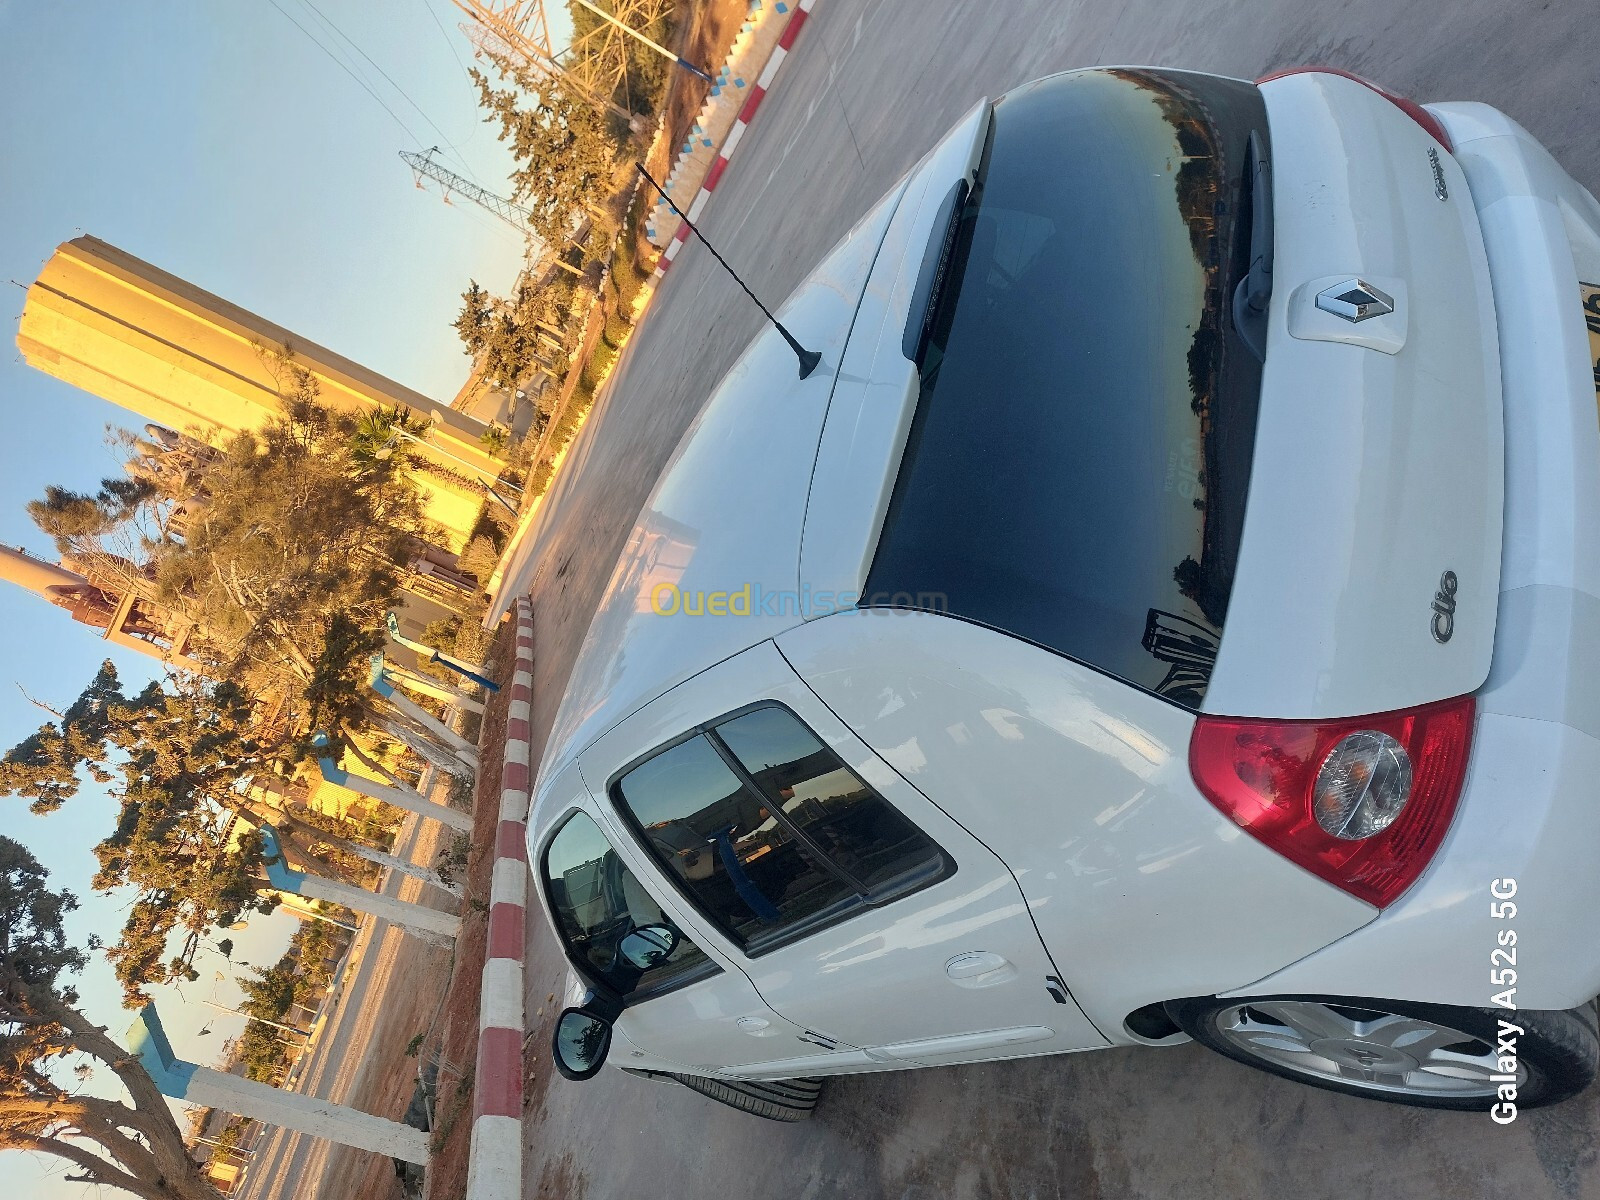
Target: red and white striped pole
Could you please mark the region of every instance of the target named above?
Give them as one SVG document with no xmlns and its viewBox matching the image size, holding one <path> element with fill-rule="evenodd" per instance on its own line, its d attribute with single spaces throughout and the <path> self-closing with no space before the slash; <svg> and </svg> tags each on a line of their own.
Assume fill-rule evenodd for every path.
<svg viewBox="0 0 1600 1200">
<path fill-rule="evenodd" d="M 487 946 L 480 1003 L 480 1031 L 475 1074 L 475 1114 L 471 1137 L 467 1200 L 518 1200 L 521 1194 L 524 1003 L 523 991 L 528 870 L 525 835 L 531 788 L 530 750 L 533 653 L 533 626 L 530 601 L 524 596 L 516 604 L 516 656 L 510 695 L 489 910 Z"/>
</svg>

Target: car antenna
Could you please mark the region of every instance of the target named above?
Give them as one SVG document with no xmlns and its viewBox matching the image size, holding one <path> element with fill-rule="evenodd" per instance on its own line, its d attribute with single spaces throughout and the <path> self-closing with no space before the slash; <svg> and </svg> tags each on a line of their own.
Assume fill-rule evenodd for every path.
<svg viewBox="0 0 1600 1200">
<path fill-rule="evenodd" d="M 726 261 L 706 239 L 684 212 L 680 210 L 663 189 L 647 171 L 643 164 L 636 162 L 637 171 L 660 195 L 673 212 L 681 218 L 687 227 L 701 242 L 774 326 L 798 357 L 799 363 L 799 377 L 803 379 L 809 376 L 822 359 L 820 353 L 806 350 L 761 302 Z"/>
</svg>

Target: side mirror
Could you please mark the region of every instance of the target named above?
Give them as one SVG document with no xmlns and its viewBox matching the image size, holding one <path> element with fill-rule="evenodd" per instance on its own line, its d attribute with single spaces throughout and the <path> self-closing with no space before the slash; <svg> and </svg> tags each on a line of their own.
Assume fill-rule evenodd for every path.
<svg viewBox="0 0 1600 1200">
<path fill-rule="evenodd" d="M 648 970 L 665 962 L 680 944 L 681 938 L 677 931 L 665 925 L 651 924 L 638 927 L 624 937 L 619 944 L 619 953 L 626 962 L 641 971 Z"/>
<path fill-rule="evenodd" d="M 612 1038 L 611 1022 L 583 1008 L 568 1008 L 561 1013 L 554 1034 L 552 1048 L 555 1065 L 564 1078 L 575 1081 L 587 1080 L 595 1075 L 604 1064 Z"/>
</svg>

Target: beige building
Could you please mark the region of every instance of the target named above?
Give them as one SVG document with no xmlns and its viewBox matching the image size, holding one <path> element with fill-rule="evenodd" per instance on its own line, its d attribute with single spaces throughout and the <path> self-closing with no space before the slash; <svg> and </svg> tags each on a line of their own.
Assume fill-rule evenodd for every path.
<svg viewBox="0 0 1600 1200">
<path fill-rule="evenodd" d="M 398 406 L 432 423 L 411 450 L 434 468 L 416 472 L 416 482 L 425 494 L 428 516 L 446 531 L 446 550 L 460 551 L 482 508 L 485 493 L 476 480 L 496 480 L 501 464 L 480 445 L 483 422 L 403 386 L 89 235 L 61 244 L 28 291 L 18 333 L 18 348 L 30 365 L 159 424 L 216 445 L 233 432 L 257 427 L 279 412 L 281 356 L 287 354 L 316 380 L 324 403 L 353 413 Z"/>
</svg>

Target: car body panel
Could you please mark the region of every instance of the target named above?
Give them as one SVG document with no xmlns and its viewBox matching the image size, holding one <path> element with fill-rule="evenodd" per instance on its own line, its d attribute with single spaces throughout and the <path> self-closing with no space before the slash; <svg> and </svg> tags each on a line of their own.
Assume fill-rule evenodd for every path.
<svg viewBox="0 0 1600 1200">
<path fill-rule="evenodd" d="M 876 204 L 779 312 L 795 337 L 824 357 L 809 378 L 799 379 L 795 354 L 773 328 L 764 328 L 730 370 L 681 440 L 633 527 L 586 635 L 546 746 L 540 774 L 558 767 L 611 724 L 696 671 L 798 621 L 798 568 L 801 527 L 821 426 L 862 289 L 900 195 L 899 186 Z M 751 606 L 750 616 L 727 622 L 708 615 L 682 620 L 683 609 Z M 677 595 L 679 615 L 665 617 L 655 609 L 669 607 Z"/>
<path fill-rule="evenodd" d="M 772 1009 L 824 1039 L 865 1050 L 868 1062 L 822 1066 L 903 1067 L 1104 1047 L 1107 1042 L 1068 996 L 1053 996 L 1048 983 L 1058 972 L 1045 951 L 1016 881 L 998 857 L 875 756 L 801 681 L 771 642 L 764 642 L 671 690 L 603 735 L 580 757 L 583 773 L 599 794 L 622 769 L 666 742 L 759 698 L 783 703 L 899 812 L 952 857 L 954 874 L 757 956 L 747 957 L 698 913 L 685 913 L 682 926 L 702 949 L 709 938 L 722 960 L 735 961 Z M 999 968 L 985 987 L 964 986 L 947 973 L 947 964 L 960 955 L 984 955 Z M 680 913 L 689 908 L 659 866 L 641 861 L 634 870 L 658 903 L 669 890 Z M 741 1077 L 794 1069 L 722 1063 L 713 1058 L 692 1065 L 706 1070 L 731 1065 Z"/>
<path fill-rule="evenodd" d="M 1150 1002 L 1219 991 L 1258 978 L 1265 964 L 1286 965 L 1366 924 L 1376 912 L 1275 854 L 1224 817 L 1193 787 L 1186 762 L 1192 715 L 1095 672 L 989 629 L 934 614 L 861 610 L 817 620 L 779 635 L 778 645 L 795 669 L 833 712 L 904 778 L 999 855 L 1016 877 L 1047 947 L 1073 995 L 1096 1026 L 1114 1041 L 1135 1042 L 1122 1026 L 1128 1013 Z"/>
<path fill-rule="evenodd" d="M 679 924 L 720 969 L 719 973 L 625 1007 L 614 1027 L 625 1039 L 626 1050 L 618 1055 L 618 1065 L 646 1069 L 701 1070 L 705 1062 L 721 1065 L 754 1063 L 780 1056 L 791 1059 L 825 1055 L 826 1047 L 801 1039 L 805 1031 L 789 1023 L 764 1003 L 736 962 L 702 940 L 687 922 Z M 529 826 L 529 861 L 542 902 L 543 849 L 568 818 L 581 811 L 594 820 L 620 858 L 665 912 L 676 917 L 675 894 L 652 883 L 651 866 L 626 833 L 618 827 L 608 806 L 592 794 L 576 761 L 563 770 L 546 791 L 547 802 L 537 827 Z M 546 903 L 541 905 L 558 944 L 562 939 Z M 760 1037 L 741 1034 L 740 1020 L 759 1031 Z"/>
<path fill-rule="evenodd" d="M 1202 710 L 1219 714 L 1281 718 L 1327 718 L 1386 712 L 1471 693 L 1489 674 L 1499 585 L 1503 443 L 1494 306 L 1474 207 L 1461 168 L 1415 122 L 1374 91 L 1344 76 L 1312 72 L 1278 78 L 1261 87 L 1273 131 L 1274 287 L 1248 506 L 1224 635 Z M 1317 291 L 1352 275 L 1391 289 L 1397 312 L 1355 324 L 1315 307 Z M 1436 623 L 1435 601 L 1452 611 Z"/>
<path fill-rule="evenodd" d="M 1577 280 L 1600 284 L 1600 206 L 1510 119 L 1481 105 L 1433 105 L 1456 143 L 1453 157 L 1369 88 L 1337 76 L 1301 75 L 1269 82 L 1280 243 L 1249 511 L 1228 621 L 1203 711 L 1312 719 L 1375 712 L 1476 691 L 1479 715 L 1469 773 L 1452 828 L 1422 879 L 1381 914 L 1277 855 L 1226 818 L 1195 789 L 1186 758 L 1194 714 L 1066 658 L 991 629 L 932 613 L 856 611 L 842 598 L 865 582 L 916 398 L 915 376 L 898 349 L 910 293 L 940 194 L 968 168 L 983 124 L 976 110 L 876 207 L 780 314 L 824 364 L 802 383 L 787 345 L 766 329 L 712 395 L 642 512 L 582 649 L 546 751 L 529 826 L 531 861 L 564 812 L 588 811 L 662 907 L 723 972 L 623 1010 L 616 1065 L 756 1079 L 880 1070 L 1140 1042 L 1123 1023 L 1133 1009 L 1183 996 L 1282 993 L 1365 996 L 1480 1006 L 1490 1002 L 1491 883 L 1517 880 L 1518 1007 L 1574 1007 L 1600 992 L 1600 957 L 1583 951 L 1600 890 L 1591 862 L 1600 839 L 1600 685 L 1585 668 L 1600 648 L 1600 422 Z M 872 913 L 884 925 L 852 944 L 850 921 L 755 959 L 739 954 L 670 884 L 604 795 L 616 771 L 699 722 L 774 697 L 791 706 L 844 760 L 960 860 L 946 893 L 914 892 Z M 1069 1000 L 1042 1010 L 1022 990 L 985 1012 L 940 971 L 957 950 L 992 951 L 994 936 L 1034 980 L 1047 963 Z M 1397 319 L 1335 326 L 1314 305 L 1320 283 L 1349 274 L 1387 288 L 1401 304 Z M 779 612 L 659 615 L 650 600 L 663 582 L 682 593 L 793 592 Z M 1450 639 L 1431 635 L 1443 572 L 1457 577 Z M 740 1031 L 741 1016 L 765 1021 L 759 1037 Z"/>
<path fill-rule="evenodd" d="M 1242 991 L 1349 994 L 1351 978 L 1378 979 L 1376 994 L 1419 1001 L 1482 1006 L 1503 988 L 1490 986 L 1490 952 L 1503 928 L 1517 934 L 1516 1005 L 1529 1008 L 1569 1009 L 1600 994 L 1600 956 L 1590 951 L 1594 913 L 1600 909 L 1600 875 L 1592 866 L 1600 841 L 1600 807 L 1593 796 L 1600 773 L 1600 683 L 1591 667 L 1600 657 L 1600 432 L 1594 369 L 1577 282 L 1600 281 L 1600 204 L 1569 178 L 1543 147 L 1508 117 L 1479 103 L 1429 106 L 1449 131 L 1480 217 L 1496 294 L 1506 417 L 1506 526 L 1493 671 L 1477 698 L 1479 714 L 1469 773 L 1451 831 L 1420 881 L 1368 927 Z M 1490 886 L 1497 878 L 1516 881 L 1514 920 L 1493 919 Z"/>
</svg>

